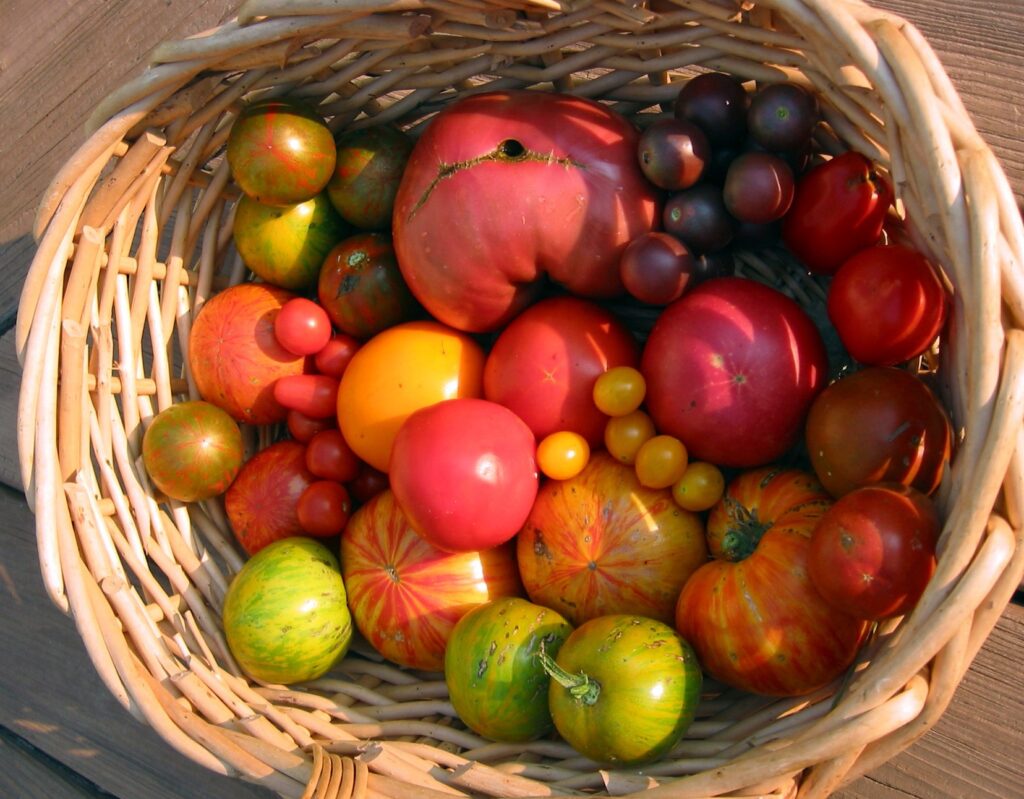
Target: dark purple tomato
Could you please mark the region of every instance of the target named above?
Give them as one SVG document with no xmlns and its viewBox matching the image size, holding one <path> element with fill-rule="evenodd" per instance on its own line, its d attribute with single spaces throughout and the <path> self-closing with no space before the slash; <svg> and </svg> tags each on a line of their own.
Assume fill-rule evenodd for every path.
<svg viewBox="0 0 1024 799">
<path fill-rule="evenodd" d="M 408 320 L 418 313 L 419 306 L 401 274 L 390 235 L 382 233 L 363 233 L 345 239 L 332 249 L 321 265 L 318 283 L 318 298 L 336 327 L 341 331 L 362 340 L 398 323 Z"/>
<path fill-rule="evenodd" d="M 335 170 L 327 188 L 331 200 L 342 217 L 361 230 L 382 230 L 390 228 L 395 198 L 401 178 L 412 149 L 413 141 L 407 134 L 392 126 L 377 126 L 343 134 L 338 140 Z"/>
<path fill-rule="evenodd" d="M 762 87 L 751 97 L 747 122 L 750 137 L 768 151 L 796 152 L 804 150 L 810 142 L 813 131 L 819 119 L 819 108 L 815 96 L 799 85 L 792 83 L 775 83 Z"/>
<path fill-rule="evenodd" d="M 635 239 L 625 248 L 620 263 L 620 277 L 629 294 L 639 301 L 654 305 L 666 305 L 680 297 L 688 286 L 692 275 L 696 268 L 695 258 L 682 242 L 673 236 L 662 232 L 650 232 Z"/>
<path fill-rule="evenodd" d="M 722 189 L 712 184 L 700 184 L 674 194 L 666 201 L 663 212 L 663 226 L 665 231 L 678 238 L 692 250 L 699 253 L 717 251 L 728 245 L 733 239 L 736 223 L 724 204 Z"/>
<path fill-rule="evenodd" d="M 769 223 L 782 218 L 792 204 L 795 187 L 795 181 L 792 170 L 781 157 L 768 153 L 748 152 L 735 159 L 729 169 L 722 192 L 725 207 L 738 220 L 754 223 Z"/>
<path fill-rule="evenodd" d="M 706 136 L 700 128 L 693 123 L 672 118 L 663 118 L 653 123 L 641 133 L 638 143 L 638 158 L 641 169 L 647 178 L 658 187 L 670 190 L 686 189 L 695 184 L 702 176 L 711 158 L 711 149 Z"/>
<path fill-rule="evenodd" d="M 745 139 L 747 128 L 748 94 L 739 80 L 725 73 L 711 72 L 701 74 L 691 79 L 681 88 L 674 105 L 674 114 L 677 119 L 691 121 L 703 130 L 713 148 L 738 145 Z"/>
<path fill-rule="evenodd" d="M 336 151 L 333 135 L 320 114 L 304 102 L 293 99 L 276 99 L 256 103 L 243 109 L 234 123 L 228 138 L 226 156 L 232 176 L 244 193 L 262 203 L 270 205 L 292 205 L 306 201 L 318 194 L 327 186 L 335 167 Z"/>
</svg>

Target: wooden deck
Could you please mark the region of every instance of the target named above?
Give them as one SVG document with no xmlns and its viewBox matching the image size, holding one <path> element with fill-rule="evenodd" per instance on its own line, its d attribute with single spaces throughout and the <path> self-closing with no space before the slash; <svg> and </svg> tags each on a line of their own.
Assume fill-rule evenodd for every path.
<svg viewBox="0 0 1024 799">
<path fill-rule="evenodd" d="M 12 330 L 21 284 L 34 250 L 30 232 L 35 206 L 52 175 L 82 141 L 82 122 L 100 97 L 140 69 L 148 52 L 160 41 L 199 32 L 230 16 L 239 0 L 0 0 L 0 188 L 0 441 L 0 734 L 0 797 L 157 799 L 270 797 L 266 790 L 211 774 L 175 753 L 151 730 L 134 721 L 106 691 L 90 663 L 72 622 L 47 600 L 39 578 L 32 519 L 21 489 L 14 434 L 20 372 L 14 356 Z M 839 792 L 840 799 L 944 799 L 1011 799 L 1024 796 L 1024 703 L 1020 689 L 1024 658 L 1024 605 L 1010 605 L 969 672 L 942 721 L 905 753 Z M 937 50 L 981 132 L 1003 162 L 1019 200 L 1024 197 L 1024 2 L 1017 0 L 875 0 L 916 24 Z"/>
</svg>

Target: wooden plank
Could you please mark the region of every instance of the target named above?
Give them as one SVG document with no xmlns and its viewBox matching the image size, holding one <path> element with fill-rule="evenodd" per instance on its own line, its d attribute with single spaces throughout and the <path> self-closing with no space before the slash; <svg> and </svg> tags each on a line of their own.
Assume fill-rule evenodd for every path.
<svg viewBox="0 0 1024 799">
<path fill-rule="evenodd" d="M 86 781 L 79 775 L 53 760 L 20 737 L 0 727 L 0 763 L 4 764 L 0 771 L 0 796 L 15 797 L 47 797 L 51 799 L 105 799 L 111 795 L 102 792 Z"/>
</svg>

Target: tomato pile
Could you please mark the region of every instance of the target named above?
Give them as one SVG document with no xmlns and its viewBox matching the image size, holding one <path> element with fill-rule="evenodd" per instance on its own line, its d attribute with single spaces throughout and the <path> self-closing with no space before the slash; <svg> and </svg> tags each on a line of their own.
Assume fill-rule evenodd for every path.
<svg viewBox="0 0 1024 799">
<path fill-rule="evenodd" d="M 631 121 L 601 103 L 560 94 L 520 91 L 484 92 L 458 100 L 434 117 L 416 140 L 391 125 L 333 135 L 315 109 L 287 98 L 248 105 L 228 136 L 227 161 L 242 195 L 234 221 L 234 243 L 254 279 L 222 290 L 203 305 L 189 332 L 189 373 L 199 398 L 173 406 L 149 420 L 143 458 L 153 487 L 170 500 L 221 502 L 239 546 L 251 557 L 231 585 L 223 612 L 227 640 L 241 668 L 254 678 L 282 684 L 314 679 L 328 671 L 348 649 L 355 629 L 379 655 L 403 667 L 444 673 L 454 709 L 469 728 L 494 740 L 525 741 L 556 733 L 595 762 L 632 767 L 670 752 L 692 721 L 705 679 L 764 695 L 801 696 L 843 678 L 875 621 L 911 612 L 932 574 L 941 521 L 932 498 L 953 458 L 953 426 L 930 382 L 950 303 L 941 272 L 906 241 L 886 175 L 859 152 L 822 153 L 814 136 L 824 125 L 815 97 L 795 83 L 749 86 L 714 71 L 686 81 L 671 106 Z M 778 288 L 735 272 L 734 252 L 781 252 L 827 290 L 827 310 L 816 316 Z M 260 429 L 262 448 L 245 450 L 242 425 Z"/>
</svg>

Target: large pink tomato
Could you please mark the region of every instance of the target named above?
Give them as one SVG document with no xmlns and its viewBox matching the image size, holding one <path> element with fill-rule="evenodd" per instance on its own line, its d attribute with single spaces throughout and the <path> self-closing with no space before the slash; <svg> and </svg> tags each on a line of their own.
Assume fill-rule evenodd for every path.
<svg viewBox="0 0 1024 799">
<path fill-rule="evenodd" d="M 416 531 L 438 548 L 448 551 L 467 551 L 494 547 L 512 538 L 525 522 L 538 492 L 538 474 L 534 456 L 536 443 L 530 429 L 516 414 L 499 404 L 476 398 L 455 398 L 416 411 L 403 423 L 394 441 L 388 475 L 397 500 Z"/>
<path fill-rule="evenodd" d="M 798 439 L 811 403 L 825 385 L 828 375 L 828 358 L 818 328 L 798 304 L 775 289 L 749 279 L 727 276 L 702 283 L 670 306 L 659 317 L 645 345 L 641 368 L 647 382 L 646 404 L 658 430 L 682 440 L 692 458 L 730 467 L 752 467 L 779 459 Z"/>
<path fill-rule="evenodd" d="M 484 366 L 484 396 L 509 408 L 524 420 L 539 440 L 553 432 L 570 430 L 584 436 L 592 447 L 601 442 L 607 418 L 593 402 L 593 384 L 608 369 L 618 366 L 638 366 L 639 346 L 625 325 L 614 315 L 594 303 L 574 297 L 555 297 L 540 301 L 524 311 L 505 328 L 494 343 Z"/>
<path fill-rule="evenodd" d="M 434 317 L 453 327 L 472 332 L 496 330 L 536 298 L 546 276 L 578 295 L 607 298 L 623 292 L 618 269 L 620 254 L 630 240 L 652 229 L 660 213 L 658 191 L 644 178 L 636 158 L 638 132 L 628 120 L 595 101 L 560 94 L 522 91 L 482 92 L 451 105 L 434 119 L 416 144 L 404 172 L 395 203 L 393 230 L 399 265 L 413 293 Z"/>
</svg>

